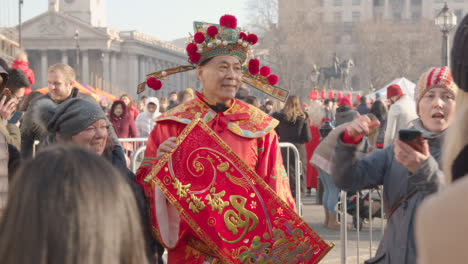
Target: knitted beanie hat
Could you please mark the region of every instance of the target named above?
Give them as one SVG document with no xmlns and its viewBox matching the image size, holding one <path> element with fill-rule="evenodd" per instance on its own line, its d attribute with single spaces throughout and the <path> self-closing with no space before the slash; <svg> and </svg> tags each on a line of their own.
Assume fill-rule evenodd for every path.
<svg viewBox="0 0 468 264">
<path fill-rule="evenodd" d="M 422 74 L 415 88 L 415 100 L 417 108 L 420 101 L 426 92 L 433 88 L 441 88 L 445 89 L 450 92 L 455 96 L 457 92 L 458 88 L 453 80 L 452 76 L 451 69 L 447 67 L 442 67 L 438 68 L 434 67 L 428 70 Z"/>
<path fill-rule="evenodd" d="M 65 137 L 70 137 L 84 130 L 97 121 L 101 119 L 106 119 L 105 115 L 100 106 L 96 103 L 84 99 L 74 98 L 75 99 L 70 99 L 58 105 L 50 100 L 41 100 L 37 102 L 37 107 L 35 110 L 36 117 L 41 125 L 47 128 L 48 131 L 54 134 L 58 132 Z"/>
</svg>

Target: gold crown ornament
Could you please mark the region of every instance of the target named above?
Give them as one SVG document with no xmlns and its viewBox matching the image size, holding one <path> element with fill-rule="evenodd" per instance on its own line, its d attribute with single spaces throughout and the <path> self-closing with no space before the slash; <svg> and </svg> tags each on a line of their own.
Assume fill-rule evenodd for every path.
<svg viewBox="0 0 468 264">
<path fill-rule="evenodd" d="M 186 49 L 189 65 L 183 65 L 151 73 L 146 76 L 146 82 L 139 84 L 137 93 L 144 92 L 146 85 L 154 90 L 159 90 L 162 86 L 161 80 L 165 80 L 167 76 L 195 69 L 198 65 L 215 56 L 222 55 L 231 55 L 237 57 L 243 65 L 243 82 L 281 101 L 285 101 L 289 93 L 288 91 L 276 86 L 278 79 L 277 75 L 270 73 L 270 68 L 266 66 L 260 67 L 260 63 L 258 59 L 253 58 L 246 62 L 251 47 L 257 43 L 258 37 L 254 34 L 242 31 L 237 25 L 237 19 L 231 15 L 225 15 L 220 18 L 220 25 L 203 22 L 194 22 L 194 35 L 189 37 Z"/>
</svg>

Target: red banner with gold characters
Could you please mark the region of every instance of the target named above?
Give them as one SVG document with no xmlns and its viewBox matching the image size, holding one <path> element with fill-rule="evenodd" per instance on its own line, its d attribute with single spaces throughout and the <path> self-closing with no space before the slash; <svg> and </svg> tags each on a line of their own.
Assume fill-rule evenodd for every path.
<svg viewBox="0 0 468 264">
<path fill-rule="evenodd" d="M 239 158 L 221 138 L 199 119 L 191 122 L 179 136 L 175 150 L 163 156 L 145 179 L 147 183 L 151 183 L 152 189 L 159 188 L 178 211 L 182 219 L 188 223 L 194 232 L 219 259 L 223 263 L 318 263 L 334 246 L 324 241 L 285 203 L 275 193 L 256 173 Z"/>
</svg>

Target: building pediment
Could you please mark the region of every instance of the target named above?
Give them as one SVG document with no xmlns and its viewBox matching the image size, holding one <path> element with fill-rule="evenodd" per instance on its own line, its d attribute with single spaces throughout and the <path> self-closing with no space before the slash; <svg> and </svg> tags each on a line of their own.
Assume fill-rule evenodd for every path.
<svg viewBox="0 0 468 264">
<path fill-rule="evenodd" d="M 36 39 L 72 39 L 75 33 L 76 29 L 78 29 L 80 39 L 110 39 L 115 38 L 116 34 L 111 33 L 107 28 L 96 28 L 72 17 L 56 12 L 46 12 L 25 22 L 22 27 L 22 38 L 31 40 Z"/>
</svg>

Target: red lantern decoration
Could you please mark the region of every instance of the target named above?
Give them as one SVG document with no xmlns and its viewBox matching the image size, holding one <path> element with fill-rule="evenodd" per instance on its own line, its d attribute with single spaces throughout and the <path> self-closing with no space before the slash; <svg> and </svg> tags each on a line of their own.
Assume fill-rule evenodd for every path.
<svg viewBox="0 0 468 264">
<path fill-rule="evenodd" d="M 333 99 L 335 95 L 333 91 L 330 91 L 328 94 L 328 98 L 329 100 Z"/>
<path fill-rule="evenodd" d="M 323 90 L 321 92 L 321 99 L 325 99 L 326 97 L 326 92 L 327 91 Z"/>
<path fill-rule="evenodd" d="M 309 95 L 310 100 L 318 100 L 318 91 L 316 91 L 312 90 Z"/>
<path fill-rule="evenodd" d="M 359 102 L 360 102 L 361 96 L 362 95 L 358 94 L 356 96 L 356 101 Z"/>
</svg>

